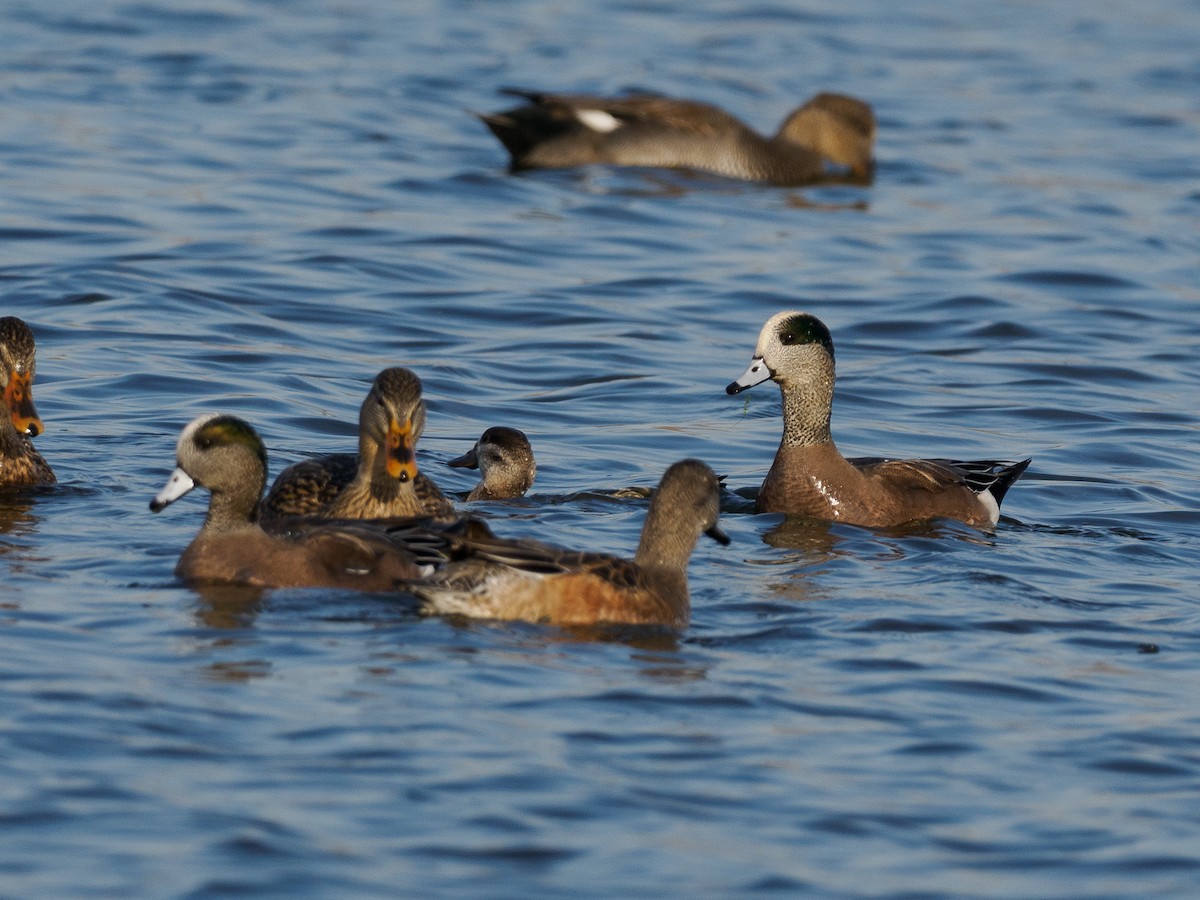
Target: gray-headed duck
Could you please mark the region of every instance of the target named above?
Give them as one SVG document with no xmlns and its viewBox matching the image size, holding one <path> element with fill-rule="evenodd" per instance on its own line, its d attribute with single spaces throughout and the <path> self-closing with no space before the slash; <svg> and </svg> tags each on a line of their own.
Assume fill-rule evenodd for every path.
<svg viewBox="0 0 1200 900">
<path fill-rule="evenodd" d="M 473 447 L 464 454 L 447 462 L 448 466 L 480 470 L 481 480 L 466 497 L 466 501 L 507 499 L 522 497 L 532 485 L 536 472 L 536 464 L 530 443 L 525 434 L 517 429 L 501 426 L 493 426 L 484 431 Z"/>
</svg>

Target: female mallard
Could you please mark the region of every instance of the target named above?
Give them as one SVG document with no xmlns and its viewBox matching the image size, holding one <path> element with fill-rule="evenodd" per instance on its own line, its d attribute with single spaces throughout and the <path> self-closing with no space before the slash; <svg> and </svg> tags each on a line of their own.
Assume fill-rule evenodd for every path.
<svg viewBox="0 0 1200 900">
<path fill-rule="evenodd" d="M 414 447 L 425 425 L 425 411 L 420 380 L 411 370 L 397 366 L 380 371 L 360 409 L 358 454 L 335 454 L 303 461 L 286 468 L 276 479 L 262 505 L 261 515 L 266 522 L 286 516 L 317 516 L 341 518 L 374 518 L 430 515 L 444 519 L 455 515 L 454 506 L 430 478 L 418 470 Z"/>
<path fill-rule="evenodd" d="M 43 424 L 37 413 L 32 396 L 32 383 L 35 377 L 35 346 L 32 332 L 23 320 L 9 315 L 0 319 L 0 377 L 3 381 L 4 402 L 9 414 L 0 417 L 0 485 L 54 484 L 56 478 L 51 468 L 33 445 L 31 439 L 44 431 Z"/>
</svg>

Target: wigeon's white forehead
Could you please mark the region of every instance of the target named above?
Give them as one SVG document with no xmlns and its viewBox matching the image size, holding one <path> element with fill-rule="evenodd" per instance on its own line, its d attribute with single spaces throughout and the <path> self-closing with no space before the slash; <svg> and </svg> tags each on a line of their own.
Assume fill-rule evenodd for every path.
<svg viewBox="0 0 1200 900">
<path fill-rule="evenodd" d="M 197 431 L 204 426 L 220 415 L 219 413 L 207 413 L 199 416 L 191 421 L 182 431 L 177 444 L 177 451 L 183 448 L 186 443 L 191 440 Z"/>
</svg>

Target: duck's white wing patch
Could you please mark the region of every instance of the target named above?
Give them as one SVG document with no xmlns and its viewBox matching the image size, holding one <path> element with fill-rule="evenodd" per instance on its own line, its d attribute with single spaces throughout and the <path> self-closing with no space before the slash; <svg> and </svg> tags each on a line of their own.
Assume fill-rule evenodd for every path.
<svg viewBox="0 0 1200 900">
<path fill-rule="evenodd" d="M 575 109 L 575 116 L 585 127 L 600 133 L 609 133 L 621 127 L 621 121 L 609 113 L 601 110 L 589 109 Z"/>
</svg>

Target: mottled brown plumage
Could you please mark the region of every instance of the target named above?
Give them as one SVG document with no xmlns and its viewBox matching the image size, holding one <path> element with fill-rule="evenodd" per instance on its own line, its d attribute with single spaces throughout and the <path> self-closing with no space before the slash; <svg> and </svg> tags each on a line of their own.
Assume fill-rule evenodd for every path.
<svg viewBox="0 0 1200 900">
<path fill-rule="evenodd" d="M 330 587 L 372 591 L 391 590 L 399 580 L 417 577 L 426 571 L 399 537 L 357 522 L 290 521 L 282 534 L 263 531 L 254 516 L 266 479 L 266 451 L 256 431 L 243 420 L 230 415 L 205 415 L 186 426 L 177 445 L 177 469 L 150 505 L 156 513 L 198 485 L 210 490 L 209 510 L 201 531 L 182 554 L 174 572 L 187 581 L 232 583 L 264 587 Z"/>
<path fill-rule="evenodd" d="M 519 430 L 502 426 L 487 428 L 468 452 L 447 462 L 449 466 L 480 469 L 481 480 L 466 497 L 466 501 L 511 499 L 524 496 L 535 479 L 536 464 L 528 437 Z"/>
<path fill-rule="evenodd" d="M 873 168 L 873 149 L 876 125 L 871 106 L 860 100 L 840 94 L 820 93 L 789 115 L 772 138 L 763 136 L 717 106 L 693 101 L 641 94 L 612 98 L 507 90 L 527 101 L 525 105 L 480 117 L 510 153 L 512 169 L 571 167 L 592 164 L 696 169 L 735 178 L 792 186 L 826 180 L 848 172 L 861 179 L 869 178 Z"/>
<path fill-rule="evenodd" d="M 451 561 L 432 575 L 407 587 L 423 600 L 426 613 L 457 614 L 481 618 L 516 619 L 570 626 L 605 624 L 658 625 L 682 629 L 689 622 L 690 612 L 686 567 L 700 534 L 704 533 L 725 544 L 729 540 L 718 527 L 719 482 L 705 463 L 688 459 L 670 466 L 651 502 L 636 555 L 632 561 L 597 553 L 570 551 L 540 543 L 489 538 L 459 538 L 448 555 Z"/>
<path fill-rule="evenodd" d="M 432 480 L 417 469 L 414 447 L 425 425 L 425 407 L 421 397 L 421 383 L 417 376 L 406 368 L 396 367 L 380 371 L 360 409 L 358 454 L 335 454 L 302 461 L 287 468 L 277 477 L 261 507 L 261 519 L 268 525 L 281 517 L 301 515 L 346 518 L 374 518 L 430 515 L 447 518 L 454 516 L 454 507 Z"/>
<path fill-rule="evenodd" d="M 0 415 L 0 485 L 52 484 L 57 480 L 50 466 L 34 447 L 31 439 L 45 430 L 33 402 L 32 386 L 35 376 L 35 347 L 33 335 L 26 323 L 17 317 L 0 317 L 0 375 L 7 415 Z"/>
<path fill-rule="evenodd" d="M 814 316 L 795 311 L 777 313 L 763 326 L 750 367 L 726 389 L 732 395 L 771 378 L 779 384 L 783 400 L 784 433 L 774 461 L 758 495 L 755 508 L 760 512 L 780 512 L 868 526 L 888 526 L 938 517 L 952 518 L 983 528 L 996 524 L 1003 495 L 1029 465 L 1029 459 L 1014 464 L 988 460 L 965 462 L 937 459 L 844 458 L 833 442 L 830 427 L 834 382 L 834 348 L 828 328 Z"/>
</svg>

